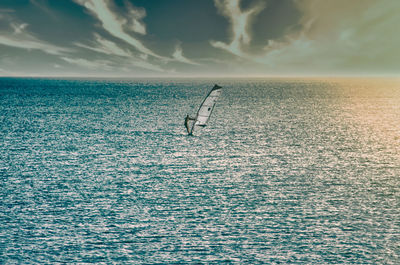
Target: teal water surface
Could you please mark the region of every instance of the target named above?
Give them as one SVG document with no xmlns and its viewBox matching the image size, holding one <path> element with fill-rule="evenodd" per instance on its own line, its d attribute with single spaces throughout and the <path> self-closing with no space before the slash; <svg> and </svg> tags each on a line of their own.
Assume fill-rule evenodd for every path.
<svg viewBox="0 0 400 265">
<path fill-rule="evenodd" d="M 190 80 L 72 80 L 0 78 L 0 264 L 59 263 L 174 264 L 400 264 L 400 84 L 398 80 L 374 79 L 360 80 L 348 79 Z M 225 88 L 207 127 L 187 137 L 183 124 L 186 114 L 194 115 L 203 98 L 216 82 Z"/>
</svg>

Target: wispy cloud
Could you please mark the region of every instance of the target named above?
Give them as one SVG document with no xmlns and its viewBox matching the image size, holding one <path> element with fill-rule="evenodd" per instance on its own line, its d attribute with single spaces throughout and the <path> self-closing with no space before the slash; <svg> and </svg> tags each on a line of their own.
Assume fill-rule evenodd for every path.
<svg viewBox="0 0 400 265">
<path fill-rule="evenodd" d="M 129 15 L 127 21 L 123 24 L 126 24 L 129 30 L 131 30 L 134 32 L 141 34 L 146 34 L 146 28 L 145 24 L 141 21 L 146 15 L 146 13 L 145 9 L 141 8 L 137 8 L 133 6 L 130 2 L 124 2 L 126 3 L 126 7 Z"/>
<path fill-rule="evenodd" d="M 18 35 L 27 34 L 24 32 L 28 25 L 27 23 L 13 23 L 13 21 L 10 25 L 14 32 L 13 33 L 14 35 Z"/>
<path fill-rule="evenodd" d="M 0 19 L 2 15 L 3 14 L 8 13 L 12 13 L 15 11 L 13 9 L 9 8 L 0 8 Z"/>
<path fill-rule="evenodd" d="M 121 48 L 113 42 L 105 39 L 97 34 L 94 35 L 95 39 L 91 45 L 87 45 L 79 43 L 75 43 L 76 46 L 92 50 L 103 54 L 110 55 L 109 60 L 105 59 L 101 60 L 88 59 L 88 57 L 80 55 L 78 58 L 75 54 L 80 52 L 77 48 L 73 50 L 69 48 L 59 47 L 39 39 L 28 31 L 29 27 L 28 23 L 23 23 L 17 22 L 12 16 L 7 16 L 6 20 L 9 24 L 9 31 L 5 32 L 0 32 L 0 45 L 2 45 L 29 50 L 38 50 L 51 55 L 55 55 L 65 62 L 74 65 L 91 70 L 118 71 L 127 67 L 138 67 L 144 69 L 160 72 L 165 72 L 160 66 L 151 63 L 141 58 L 136 57 L 129 51 Z M 53 68 L 59 68 L 63 65 L 57 64 Z M 115 58 L 116 54 L 119 58 Z"/>
<path fill-rule="evenodd" d="M 132 53 L 128 51 L 123 49 L 118 46 L 113 42 L 106 39 L 97 34 L 95 34 L 95 39 L 94 43 L 91 44 L 93 45 L 87 45 L 80 43 L 75 43 L 75 45 L 98 52 L 110 55 L 116 55 L 124 57 L 132 57 Z"/>
<path fill-rule="evenodd" d="M 69 49 L 53 45 L 45 41 L 39 39 L 30 33 L 27 29 L 29 25 L 26 23 L 20 23 L 16 21 L 10 17 L 7 18 L 9 25 L 12 30 L 11 32 L 0 32 L 0 44 L 12 47 L 24 49 L 29 50 L 39 50 L 46 53 L 53 55 L 59 55 L 72 51 Z"/>
<path fill-rule="evenodd" d="M 146 34 L 146 27 L 142 20 L 146 15 L 145 9 L 134 7 L 130 2 L 125 2 L 125 6 L 129 15 L 127 18 L 122 18 L 112 11 L 110 8 L 111 3 L 107 0 L 73 0 L 77 3 L 85 7 L 102 23 L 102 27 L 109 33 L 115 37 L 126 42 L 140 52 L 139 56 L 136 56 L 129 51 L 121 48 L 114 42 L 105 39 L 96 34 L 95 37 L 95 44 L 90 46 L 80 43 L 75 44 L 78 46 L 109 55 L 116 55 L 130 59 L 130 65 L 160 72 L 165 72 L 161 66 L 170 61 L 176 61 L 188 64 L 197 65 L 197 63 L 185 57 L 183 54 L 182 48 L 178 44 L 171 58 L 164 57 L 157 54 L 148 48 L 139 40 L 127 32 L 130 31 L 142 35 Z M 158 62 L 158 65 L 154 64 L 149 57 Z"/>
<path fill-rule="evenodd" d="M 173 58 L 180 62 L 193 65 L 201 65 L 198 63 L 194 62 L 194 61 L 187 58 L 183 55 L 183 52 L 180 44 L 177 44 L 175 48 L 175 50 L 173 54 Z"/>
<path fill-rule="evenodd" d="M 154 71 L 159 72 L 166 72 L 165 70 L 158 65 L 152 64 L 144 60 L 133 60 L 128 63 L 127 64 L 128 68 L 131 64 L 131 66 L 137 67 Z"/>
<path fill-rule="evenodd" d="M 134 56 L 131 52 L 121 48 L 111 41 L 105 39 L 99 35 L 95 33 L 95 40 L 89 45 L 79 43 L 75 43 L 77 46 L 94 51 L 100 53 L 112 56 L 110 59 L 115 62 L 114 65 L 120 65 L 115 69 L 124 69 L 130 66 L 137 67 L 149 70 L 160 72 L 165 72 L 159 65 L 156 65 L 147 61 L 147 56 L 144 56 L 144 58 Z M 119 58 L 114 57 L 118 56 Z"/>
<path fill-rule="evenodd" d="M 158 55 L 151 50 L 146 47 L 143 43 L 136 38 L 128 34 L 124 31 L 124 27 L 129 27 L 133 30 L 138 33 L 144 34 L 145 30 L 144 26 L 140 20 L 144 16 L 143 12 L 139 11 L 135 11 L 131 5 L 130 10 L 130 14 L 133 14 L 133 18 L 131 18 L 131 23 L 126 19 L 119 19 L 117 14 L 113 13 L 109 7 L 110 1 L 106 0 L 73 0 L 77 3 L 85 7 L 94 15 L 101 21 L 103 28 L 112 35 L 130 44 L 140 52 L 157 58 L 162 58 L 162 56 Z"/>
<path fill-rule="evenodd" d="M 243 46 L 249 44 L 251 40 L 249 29 L 251 23 L 251 19 L 255 16 L 261 11 L 265 8 L 265 4 L 261 2 L 249 9 L 245 11 L 241 10 L 240 5 L 241 0 L 214 0 L 215 4 L 218 9 L 224 16 L 228 18 L 231 24 L 232 37 L 232 41 L 228 44 L 223 42 L 215 41 L 211 41 L 211 45 L 217 48 L 221 48 L 226 50 L 238 56 L 246 57 L 247 56 L 243 50 Z"/>
<path fill-rule="evenodd" d="M 30 0 L 30 3 L 35 6 L 37 7 L 48 15 L 53 19 L 57 19 L 57 14 L 47 6 L 45 2 L 38 0 Z"/>
<path fill-rule="evenodd" d="M 95 69 L 102 69 L 109 70 L 113 68 L 110 66 L 110 62 L 102 60 L 88 60 L 81 58 L 75 58 L 65 57 L 61 57 L 61 59 L 71 64 L 77 65 L 80 66 L 84 68 Z"/>
<path fill-rule="evenodd" d="M 12 47 L 25 49 L 28 50 L 40 50 L 46 53 L 54 55 L 59 55 L 63 53 L 68 51 L 67 49 L 58 47 L 44 42 L 40 42 L 40 41 L 30 36 L 0 36 L 0 44 Z"/>
</svg>

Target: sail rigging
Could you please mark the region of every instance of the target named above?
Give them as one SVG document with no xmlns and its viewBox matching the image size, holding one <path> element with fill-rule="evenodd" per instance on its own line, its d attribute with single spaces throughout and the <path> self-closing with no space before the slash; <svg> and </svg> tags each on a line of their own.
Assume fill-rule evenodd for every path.
<svg viewBox="0 0 400 265">
<path fill-rule="evenodd" d="M 215 106 L 216 102 L 220 95 L 222 91 L 222 87 L 215 84 L 214 86 L 203 101 L 198 110 L 195 118 L 191 118 L 188 114 L 185 119 L 185 126 L 189 135 L 192 135 L 194 130 L 195 126 L 206 126 L 207 122 L 209 119 Z"/>
</svg>

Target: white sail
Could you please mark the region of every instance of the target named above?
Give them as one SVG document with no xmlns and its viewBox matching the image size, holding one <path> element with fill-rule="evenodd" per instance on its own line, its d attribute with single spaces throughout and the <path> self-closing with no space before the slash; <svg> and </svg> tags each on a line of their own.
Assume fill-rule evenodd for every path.
<svg viewBox="0 0 400 265">
<path fill-rule="evenodd" d="M 213 110 L 216 102 L 221 93 L 222 89 L 222 87 L 215 85 L 212 89 L 208 94 L 200 106 L 196 116 L 194 120 L 195 120 L 192 126 L 188 131 L 189 134 L 192 134 L 195 126 L 206 126 L 207 121 L 208 121 Z"/>
</svg>

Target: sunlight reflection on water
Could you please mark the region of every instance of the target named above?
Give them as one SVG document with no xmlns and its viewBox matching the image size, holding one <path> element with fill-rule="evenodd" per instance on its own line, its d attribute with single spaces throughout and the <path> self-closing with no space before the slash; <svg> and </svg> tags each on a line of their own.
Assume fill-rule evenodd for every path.
<svg viewBox="0 0 400 265">
<path fill-rule="evenodd" d="M 124 81 L 7 79 L 0 79 L 1 154 L 0 167 L 2 201 L 0 207 L 1 263 L 84 263 L 88 262 L 123 263 L 212 263 L 369 264 L 374 263 L 395 264 L 399 262 L 400 179 L 400 82 L 396 80 L 315 79 L 225 80 L 217 82 L 225 88 L 208 127 L 197 131 L 193 137 L 185 136 L 183 116 L 194 112 L 214 81 L 182 80 Z"/>
</svg>

